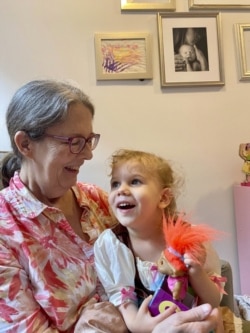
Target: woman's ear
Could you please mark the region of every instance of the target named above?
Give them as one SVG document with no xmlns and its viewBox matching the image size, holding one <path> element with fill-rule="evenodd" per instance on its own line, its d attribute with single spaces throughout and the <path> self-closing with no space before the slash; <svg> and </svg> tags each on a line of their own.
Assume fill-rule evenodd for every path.
<svg viewBox="0 0 250 333">
<path fill-rule="evenodd" d="M 30 149 L 31 141 L 28 135 L 28 134 L 23 131 L 19 131 L 17 132 L 16 133 L 14 139 L 16 145 L 18 149 L 22 155 L 27 156 L 30 154 Z"/>
<path fill-rule="evenodd" d="M 163 209 L 167 207 L 170 203 L 172 199 L 173 195 L 171 189 L 169 188 L 164 188 L 162 191 L 160 200 L 159 204 L 159 208 Z"/>
</svg>

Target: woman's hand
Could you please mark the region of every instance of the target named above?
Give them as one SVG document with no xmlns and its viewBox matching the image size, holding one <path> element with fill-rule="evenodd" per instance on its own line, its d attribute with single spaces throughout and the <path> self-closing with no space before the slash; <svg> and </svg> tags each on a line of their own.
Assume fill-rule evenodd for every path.
<svg viewBox="0 0 250 333">
<path fill-rule="evenodd" d="M 211 305 L 207 304 L 202 305 L 191 309 L 190 310 L 176 313 L 167 318 L 160 323 L 156 325 L 156 326 L 152 333 L 192 333 L 196 332 L 203 333 L 208 333 L 212 332 L 217 333 L 223 333 L 223 326 L 222 321 L 219 310 L 217 308 L 212 310 Z"/>
</svg>

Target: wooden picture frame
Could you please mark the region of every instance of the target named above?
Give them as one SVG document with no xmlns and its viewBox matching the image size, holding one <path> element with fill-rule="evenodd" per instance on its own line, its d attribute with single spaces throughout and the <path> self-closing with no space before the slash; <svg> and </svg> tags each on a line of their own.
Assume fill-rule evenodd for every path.
<svg viewBox="0 0 250 333">
<path fill-rule="evenodd" d="M 171 11 L 175 11 L 176 9 L 176 1 L 174 0 L 159 0 L 153 1 L 155 0 L 150 0 L 150 2 L 145 0 L 144 2 L 139 0 L 138 1 L 134 0 L 121 0 L 121 10 L 124 11 Z"/>
<path fill-rule="evenodd" d="M 189 9 L 192 10 L 200 10 L 209 9 L 207 10 L 214 9 L 250 9 L 250 0 L 189 0 Z"/>
<path fill-rule="evenodd" d="M 161 87 L 192 86 L 197 86 L 224 85 L 224 74 L 222 62 L 221 45 L 221 19 L 219 13 L 210 12 L 212 13 L 157 13 L 160 64 Z M 185 59 L 181 54 L 182 50 L 181 46 L 185 43 L 184 49 L 189 42 L 188 48 L 192 51 L 193 60 L 189 57 Z"/>
<path fill-rule="evenodd" d="M 95 33 L 96 75 L 97 80 L 122 80 L 137 79 L 141 80 L 148 79 L 152 79 L 153 75 L 152 66 L 151 34 L 147 33 Z"/>
<path fill-rule="evenodd" d="M 239 70 L 239 80 L 242 81 L 246 81 L 250 80 L 250 46 L 249 42 L 250 38 L 250 23 L 248 24 L 243 24 L 237 23 L 239 24 L 235 24 L 236 45 L 237 45 L 238 66 Z"/>
</svg>

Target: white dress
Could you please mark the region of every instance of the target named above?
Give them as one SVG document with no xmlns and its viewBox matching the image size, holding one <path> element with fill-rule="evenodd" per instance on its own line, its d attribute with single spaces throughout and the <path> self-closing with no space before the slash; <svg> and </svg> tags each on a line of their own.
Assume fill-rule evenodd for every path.
<svg viewBox="0 0 250 333">
<path fill-rule="evenodd" d="M 94 245 L 95 264 L 98 276 L 108 296 L 110 302 L 117 306 L 127 301 L 136 301 L 136 295 L 134 291 L 135 287 L 135 276 L 136 272 L 135 265 L 135 260 L 132 251 L 118 239 L 111 229 L 107 229 L 99 236 Z M 157 271 L 156 263 L 144 261 L 137 257 L 136 260 L 137 267 L 140 279 L 145 288 L 151 291 L 155 291 L 164 275 Z M 211 245 L 206 245 L 207 253 L 207 259 L 204 267 L 208 274 L 209 275 L 221 276 L 219 259 L 217 254 Z"/>
</svg>

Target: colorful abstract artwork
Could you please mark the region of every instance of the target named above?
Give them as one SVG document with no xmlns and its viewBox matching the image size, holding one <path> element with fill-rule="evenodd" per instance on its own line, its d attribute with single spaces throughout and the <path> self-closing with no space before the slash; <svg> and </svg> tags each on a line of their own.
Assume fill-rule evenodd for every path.
<svg viewBox="0 0 250 333">
<path fill-rule="evenodd" d="M 96 61 L 96 67 L 97 79 L 101 80 L 118 79 L 139 79 L 152 78 L 151 54 L 150 39 L 149 34 L 145 33 L 136 34 L 134 33 L 130 33 L 126 34 L 96 34 L 95 37 Z"/>
<path fill-rule="evenodd" d="M 146 68 L 146 59 L 145 40 L 109 40 L 103 41 L 101 47 L 103 60 L 102 63 L 103 71 L 106 73 L 137 72 L 144 72 Z"/>
</svg>

